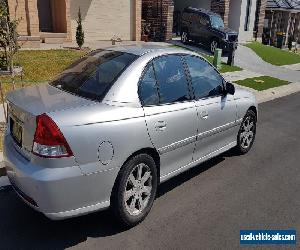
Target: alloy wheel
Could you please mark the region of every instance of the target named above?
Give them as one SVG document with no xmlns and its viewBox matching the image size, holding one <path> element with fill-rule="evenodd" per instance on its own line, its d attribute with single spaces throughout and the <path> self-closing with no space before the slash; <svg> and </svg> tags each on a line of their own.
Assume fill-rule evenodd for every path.
<svg viewBox="0 0 300 250">
<path fill-rule="evenodd" d="M 187 43 L 188 41 L 188 36 L 187 32 L 183 31 L 185 32 L 182 32 L 182 35 L 181 39 L 183 43 Z"/>
<path fill-rule="evenodd" d="M 213 54 L 218 47 L 218 45 L 217 41 L 213 40 L 211 43 L 211 51 Z"/>
<path fill-rule="evenodd" d="M 152 174 L 150 168 L 146 164 L 142 163 L 134 167 L 130 173 L 126 182 L 126 184 L 123 199 L 124 199 L 125 207 L 127 211 L 130 215 L 135 216 L 140 215 L 147 206 L 148 203 L 151 196 L 152 186 Z"/>
<path fill-rule="evenodd" d="M 254 139 L 256 126 L 254 117 L 250 116 L 248 116 L 244 121 L 241 128 L 240 139 L 241 147 L 245 148 L 243 149 L 247 149 L 251 146 Z"/>
</svg>

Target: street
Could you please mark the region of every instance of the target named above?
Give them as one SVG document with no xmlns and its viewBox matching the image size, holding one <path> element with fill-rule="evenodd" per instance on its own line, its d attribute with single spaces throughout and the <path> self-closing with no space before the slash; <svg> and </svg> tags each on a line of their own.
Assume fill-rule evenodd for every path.
<svg viewBox="0 0 300 250">
<path fill-rule="evenodd" d="M 300 93 L 299 93 L 259 105 L 259 118 L 256 141 L 253 148 L 247 156 L 236 156 L 231 151 L 209 161 L 159 186 L 159 194 L 149 215 L 143 223 L 131 229 L 124 229 L 119 226 L 108 211 L 101 212 L 78 218 L 71 219 L 64 221 L 51 221 L 25 205 L 10 188 L 0 190 L 0 249 L 63 249 L 67 248 L 82 249 L 220 249 L 234 249 L 245 248 L 240 245 L 239 234 L 241 229 L 296 229 L 300 233 Z"/>
</svg>

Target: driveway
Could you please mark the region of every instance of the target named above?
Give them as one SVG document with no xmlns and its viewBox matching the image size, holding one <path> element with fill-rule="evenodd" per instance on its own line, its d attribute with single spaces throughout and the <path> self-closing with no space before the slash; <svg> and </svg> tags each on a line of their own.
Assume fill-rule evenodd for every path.
<svg viewBox="0 0 300 250">
<path fill-rule="evenodd" d="M 300 201 L 299 197 L 300 189 L 300 154 L 300 118 L 299 114 L 300 104 L 300 93 L 260 105 L 260 110 L 257 139 L 253 149 L 247 156 L 236 156 L 231 153 L 227 153 L 195 168 L 161 185 L 159 189 L 159 195 L 149 216 L 143 223 L 134 228 L 126 230 L 118 226 L 108 211 L 64 221 L 53 222 L 29 208 L 21 202 L 10 188 L 0 191 L 0 249 L 62 249 L 70 247 L 77 249 L 160 249 L 164 248 L 169 249 L 233 249 L 242 248 L 239 244 L 239 229 L 296 229 L 300 233 Z"/>
</svg>

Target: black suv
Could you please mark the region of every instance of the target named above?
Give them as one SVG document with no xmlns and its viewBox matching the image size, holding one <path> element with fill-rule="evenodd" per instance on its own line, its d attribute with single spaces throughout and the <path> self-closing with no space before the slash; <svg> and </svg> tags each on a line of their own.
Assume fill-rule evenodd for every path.
<svg viewBox="0 0 300 250">
<path fill-rule="evenodd" d="M 221 17 L 217 14 L 207 10 L 203 9 L 198 9 L 189 7 L 185 8 L 182 14 L 181 27 L 181 40 L 183 43 L 187 43 L 191 40 L 197 43 L 201 43 L 208 46 L 213 54 L 216 48 L 221 48 L 224 52 L 229 51 L 233 47 L 237 46 L 238 37 L 238 33 L 228 28 L 225 28 L 224 23 Z"/>
</svg>

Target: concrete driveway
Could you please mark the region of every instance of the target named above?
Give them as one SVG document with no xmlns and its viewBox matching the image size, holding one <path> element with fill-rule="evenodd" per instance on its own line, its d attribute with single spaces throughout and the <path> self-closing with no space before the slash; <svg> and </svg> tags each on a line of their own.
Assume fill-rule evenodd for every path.
<svg viewBox="0 0 300 250">
<path fill-rule="evenodd" d="M 300 125 L 300 118 L 299 114 L 300 104 L 300 93 L 260 105 L 259 121 L 257 139 L 253 149 L 247 156 L 236 156 L 231 153 L 227 153 L 195 168 L 162 185 L 159 189 L 159 195 L 149 216 L 143 223 L 134 228 L 126 230 L 118 226 L 108 211 L 98 213 L 79 218 L 56 222 L 51 221 L 24 205 L 9 187 L 0 191 L 0 249 L 63 249 L 67 248 L 82 249 L 219 249 L 235 249 L 242 248 L 239 244 L 239 229 L 295 229 L 300 233 L 300 201 L 299 197 L 300 189 Z"/>
</svg>

